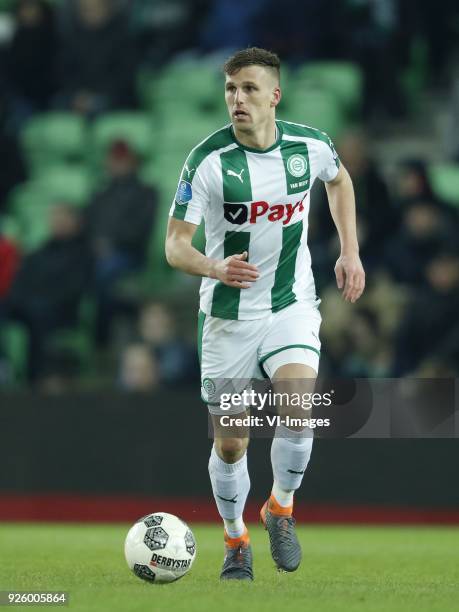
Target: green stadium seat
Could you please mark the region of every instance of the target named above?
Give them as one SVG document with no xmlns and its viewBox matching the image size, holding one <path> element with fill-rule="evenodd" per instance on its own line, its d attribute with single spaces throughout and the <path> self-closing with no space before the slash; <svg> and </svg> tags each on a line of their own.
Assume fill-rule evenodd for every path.
<svg viewBox="0 0 459 612">
<path fill-rule="evenodd" d="M 442 200 L 455 206 L 459 206 L 459 164 L 444 163 L 446 164 L 432 164 L 429 168 L 429 174 L 433 190 L 436 196 Z"/>
<path fill-rule="evenodd" d="M 36 177 L 36 184 L 39 190 L 48 195 L 49 203 L 58 203 L 63 202 L 75 205 L 84 206 L 88 204 L 94 187 L 94 183 L 93 176 L 85 166 L 69 165 L 57 165 L 55 166 L 50 166 Z"/>
<path fill-rule="evenodd" d="M 345 112 L 355 116 L 359 111 L 362 99 L 363 85 L 363 79 L 361 70 L 356 64 L 348 62 L 319 61 L 306 64 L 297 71 L 295 87 L 311 88 L 317 89 L 318 88 L 323 89 L 331 93 L 342 106 Z"/>
<path fill-rule="evenodd" d="M 49 343 L 51 350 L 58 352 L 68 352 L 77 357 L 82 374 L 86 374 L 93 369 L 94 351 L 94 342 L 90 332 L 81 326 L 73 328 L 69 328 L 57 330 L 53 333 Z"/>
<path fill-rule="evenodd" d="M 11 216 L 17 224 L 16 233 L 17 238 L 25 251 L 35 250 L 45 242 L 49 235 L 49 221 L 50 209 L 54 204 L 63 203 L 79 206 L 83 206 L 87 204 L 93 189 L 92 177 L 85 168 L 62 166 L 64 167 L 52 167 L 40 174 L 36 179 L 20 185 L 14 189 L 8 200 L 8 205 Z"/>
<path fill-rule="evenodd" d="M 27 330 L 22 324 L 16 323 L 9 323 L 0 327 L 0 343 L 1 349 L 12 371 L 14 383 L 22 383 L 26 378 L 28 347 L 29 343 Z"/>
<path fill-rule="evenodd" d="M 333 139 L 337 139 L 346 126 L 346 122 L 341 107 L 332 94 L 328 92 L 315 90 L 311 91 L 297 89 L 290 99 L 288 109 L 285 116 L 286 120 L 300 123 L 314 127 L 326 132 Z"/>
<path fill-rule="evenodd" d="M 40 246 L 47 238 L 49 234 L 49 216 L 50 200 L 48 195 L 40 190 L 34 181 L 17 186 L 10 195 L 8 202 L 9 207 L 12 217 L 18 225 L 18 229 L 17 238 L 25 252 L 34 250 Z"/>
<path fill-rule="evenodd" d="M 407 66 L 402 70 L 399 78 L 401 87 L 410 112 L 414 113 L 418 110 L 419 104 L 419 97 L 427 82 L 429 73 L 429 43 L 421 36 L 415 36 L 411 44 L 409 62 Z"/>
<path fill-rule="evenodd" d="M 148 98 L 151 104 L 150 108 L 158 108 L 163 105 L 178 99 L 183 99 L 189 109 L 211 110 L 217 106 L 219 99 L 224 95 L 223 77 L 214 63 L 192 60 L 178 61 L 168 65 L 158 77 L 153 80 L 150 89 L 151 93 Z"/>
<path fill-rule="evenodd" d="M 217 123 L 215 119 L 211 116 L 201 115 L 194 117 L 192 121 L 185 115 L 181 112 L 173 122 L 166 121 L 162 122 L 164 128 L 160 133 L 158 156 L 175 156 L 179 162 L 179 171 L 181 169 L 185 160 L 192 148 L 193 148 L 215 131 L 223 127 L 224 123 Z"/>
<path fill-rule="evenodd" d="M 13 215 L 6 215 L 0 218 L 0 233 L 4 236 L 13 240 L 18 241 L 20 240 L 20 236 L 21 230 L 19 222 Z"/>
<path fill-rule="evenodd" d="M 139 172 L 139 175 L 142 181 L 151 186 L 156 187 L 159 185 L 162 180 L 162 177 L 159 169 L 160 165 L 158 164 L 157 160 L 152 160 L 154 161 L 149 161 L 142 165 Z"/>
<path fill-rule="evenodd" d="M 12 12 L 15 7 L 17 3 L 17 0 L 0 0 L 0 13 L 3 13 Z"/>
<path fill-rule="evenodd" d="M 102 116 L 94 122 L 92 133 L 92 143 L 96 162 L 100 162 L 113 141 L 120 139 L 125 140 L 141 156 L 145 158 L 149 158 L 155 149 L 155 144 L 156 132 L 154 123 L 151 117 L 147 113 L 131 112 L 119 112 L 106 114 Z"/>
<path fill-rule="evenodd" d="M 79 116 L 71 113 L 57 112 L 52 112 L 44 114 L 37 115 L 28 121 L 21 133 L 21 142 L 27 161 L 32 172 L 40 169 L 51 164 L 62 163 L 69 161 L 83 161 L 87 155 L 87 129 L 85 121 Z"/>
<path fill-rule="evenodd" d="M 36 181 L 29 181 L 19 185 L 13 189 L 8 198 L 8 209 L 13 217 L 20 222 L 24 214 L 28 214 L 29 209 L 34 208 L 48 207 L 49 203 L 49 197 L 39 189 Z"/>
</svg>

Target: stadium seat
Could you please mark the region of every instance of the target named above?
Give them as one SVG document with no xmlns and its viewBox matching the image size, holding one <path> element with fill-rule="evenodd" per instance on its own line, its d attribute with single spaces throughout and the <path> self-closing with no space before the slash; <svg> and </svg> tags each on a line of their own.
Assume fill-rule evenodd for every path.
<svg viewBox="0 0 459 612">
<path fill-rule="evenodd" d="M 213 109 L 217 104 L 217 99 L 223 95 L 223 77 L 219 78 L 218 68 L 213 64 L 205 61 L 188 60 L 184 61 L 178 61 L 168 65 L 153 83 L 150 99 L 155 108 L 162 104 L 182 98 L 189 108 Z"/>
<path fill-rule="evenodd" d="M 156 160 L 152 160 L 154 161 L 149 161 L 142 165 L 139 172 L 139 175 L 142 181 L 151 186 L 156 187 L 161 183 L 162 177 L 159 168 L 161 167 Z"/>
<path fill-rule="evenodd" d="M 25 381 L 26 375 L 28 348 L 28 334 L 26 329 L 22 324 L 16 323 L 9 323 L 1 325 L 0 332 L 0 345 L 1 351 L 5 357 L 11 369 L 14 383 L 20 383 Z"/>
<path fill-rule="evenodd" d="M 30 181 L 16 187 L 10 195 L 8 202 L 9 209 L 14 220 L 18 226 L 18 231 L 17 238 L 25 252 L 31 251 L 37 248 L 47 239 L 49 232 L 49 211 L 50 203 L 49 196 L 41 191 L 34 181 Z"/>
<path fill-rule="evenodd" d="M 86 375 L 93 370 L 94 348 L 94 342 L 89 331 L 80 326 L 79 327 L 62 329 L 53 332 L 49 342 L 51 350 L 57 353 L 68 353 L 76 357 L 82 374 Z"/>
<path fill-rule="evenodd" d="M 307 91 L 309 87 L 323 89 L 331 93 L 342 107 L 345 112 L 351 115 L 356 115 L 359 111 L 362 99 L 362 94 L 363 80 L 361 70 L 354 63 L 346 62 L 319 61 L 306 64 L 297 71 L 295 87 L 303 87 Z"/>
<path fill-rule="evenodd" d="M 154 122 L 150 116 L 144 113 L 134 112 L 119 112 L 106 114 L 102 116 L 94 122 L 92 133 L 93 159 L 96 163 L 100 163 L 110 144 L 115 140 L 120 139 L 127 141 L 134 150 L 141 156 L 145 158 L 149 158 L 155 149 L 156 133 Z"/>
<path fill-rule="evenodd" d="M 21 230 L 19 222 L 13 215 L 6 215 L 1 217 L 0 218 L 0 231 L 1 235 L 11 239 L 15 241 L 20 241 L 20 236 Z"/>
<path fill-rule="evenodd" d="M 49 216 L 50 208 L 53 204 L 68 203 L 72 205 L 83 206 L 88 203 L 93 187 L 92 177 L 85 168 L 80 168 L 64 166 L 50 167 L 36 178 L 36 179 L 20 185 L 14 189 L 8 200 L 9 210 L 13 219 L 17 224 L 16 235 L 24 250 L 29 251 L 36 249 L 46 240 L 49 234 Z"/>
<path fill-rule="evenodd" d="M 21 143 L 30 169 L 33 173 L 50 164 L 79 161 L 84 160 L 87 154 L 87 128 L 84 120 L 79 116 L 71 113 L 57 112 L 52 112 L 44 114 L 37 115 L 28 121 L 21 133 Z"/>
<path fill-rule="evenodd" d="M 37 185 L 36 181 L 29 181 L 19 185 L 13 189 L 8 198 L 8 209 L 14 218 L 20 222 L 24 212 L 26 215 L 29 208 L 47 206 L 49 203 L 49 199 L 47 195 L 41 192 Z"/>
<path fill-rule="evenodd" d="M 346 126 L 346 122 L 339 104 L 330 92 L 316 90 L 312 91 L 297 89 L 289 100 L 288 110 L 284 116 L 279 117 L 291 121 L 296 122 L 312 126 L 326 132 L 333 139 L 338 138 L 340 134 Z"/>
<path fill-rule="evenodd" d="M 69 165 L 56 165 L 48 168 L 36 177 L 36 187 L 43 193 L 47 195 L 50 203 L 56 203 L 63 202 L 76 205 L 83 206 L 88 204 L 94 185 L 93 177 L 85 166 Z"/>
<path fill-rule="evenodd" d="M 410 111 L 414 113 L 417 111 L 419 104 L 419 97 L 428 80 L 429 68 L 429 46 L 426 40 L 421 36 L 415 36 L 410 46 L 410 54 L 408 66 L 401 70 L 399 79 L 404 95 L 404 97 Z"/>
<path fill-rule="evenodd" d="M 201 114 L 194 116 L 191 121 L 182 108 L 174 122 L 164 121 L 161 122 L 163 127 L 160 133 L 160 138 L 158 142 L 162 156 L 175 156 L 179 162 L 180 170 L 189 153 L 194 147 L 211 134 L 222 127 L 225 122 L 219 122 L 211 115 Z"/>
<path fill-rule="evenodd" d="M 459 206 L 459 164 L 446 164 L 434 164 L 429 167 L 429 173 L 434 193 L 440 199 L 455 206 Z"/>
<path fill-rule="evenodd" d="M 0 13 L 7 12 L 12 12 L 16 5 L 17 1 L 18 0 L 0 0 Z"/>
</svg>

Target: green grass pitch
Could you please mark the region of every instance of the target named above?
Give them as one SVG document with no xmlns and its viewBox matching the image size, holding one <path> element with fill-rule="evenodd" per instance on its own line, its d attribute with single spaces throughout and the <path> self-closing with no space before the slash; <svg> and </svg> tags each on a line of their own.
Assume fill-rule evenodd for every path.
<svg viewBox="0 0 459 612">
<path fill-rule="evenodd" d="M 221 612 L 240 610 L 267 612 L 275 611 L 290 612 L 309 610 L 316 612 L 391 611 L 436 611 L 447 612 L 459 609 L 459 528 L 333 527 L 302 526 L 298 530 L 303 549 L 303 562 L 298 571 L 292 574 L 277 574 L 270 556 L 266 533 L 259 526 L 250 528 L 254 553 L 255 582 L 251 583 L 220 583 L 218 578 L 223 554 L 222 530 L 219 526 L 191 525 L 197 539 L 198 554 L 191 572 L 178 582 L 166 585 L 156 585 L 142 582 L 128 570 L 123 553 L 124 538 L 128 529 L 128 525 L 0 524 L 0 590 L 67 590 L 70 596 L 69 610 L 88 611 L 132 611 L 205 612 L 212 609 Z M 13 606 L 17 609 L 29 610 L 33 607 Z"/>
</svg>

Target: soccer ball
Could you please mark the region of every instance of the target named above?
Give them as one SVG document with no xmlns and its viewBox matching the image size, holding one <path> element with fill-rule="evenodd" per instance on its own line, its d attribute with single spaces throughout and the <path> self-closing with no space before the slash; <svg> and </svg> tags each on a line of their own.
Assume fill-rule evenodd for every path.
<svg viewBox="0 0 459 612">
<path fill-rule="evenodd" d="M 194 536 L 187 524 L 174 515 L 162 512 L 156 512 L 147 515 L 138 520 L 128 532 L 125 542 L 125 557 L 128 565 L 135 575 L 144 580 L 157 583 L 163 583 L 175 581 L 185 575 L 191 567 L 196 556 L 196 544 Z"/>
</svg>

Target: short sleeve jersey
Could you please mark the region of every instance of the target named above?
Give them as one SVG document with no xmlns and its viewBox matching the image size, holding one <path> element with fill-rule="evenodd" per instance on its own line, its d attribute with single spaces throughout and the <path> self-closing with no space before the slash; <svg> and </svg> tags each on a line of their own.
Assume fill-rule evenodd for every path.
<svg viewBox="0 0 459 612">
<path fill-rule="evenodd" d="M 276 312 L 294 302 L 314 302 L 316 297 L 307 238 L 310 192 L 316 177 L 327 182 L 336 178 L 340 162 L 332 142 L 325 133 L 305 125 L 277 120 L 277 140 L 271 147 L 265 150 L 251 149 L 238 142 L 230 124 L 212 134 L 193 149 L 189 155 L 182 171 L 176 195 L 169 216 L 197 225 L 205 220 L 206 256 L 220 260 L 247 250 L 249 262 L 257 265 L 260 276 L 249 289 L 238 289 L 227 286 L 215 279 L 203 278 L 200 290 L 200 308 L 206 314 L 220 318 L 246 320 L 261 318 L 270 312 Z"/>
</svg>

